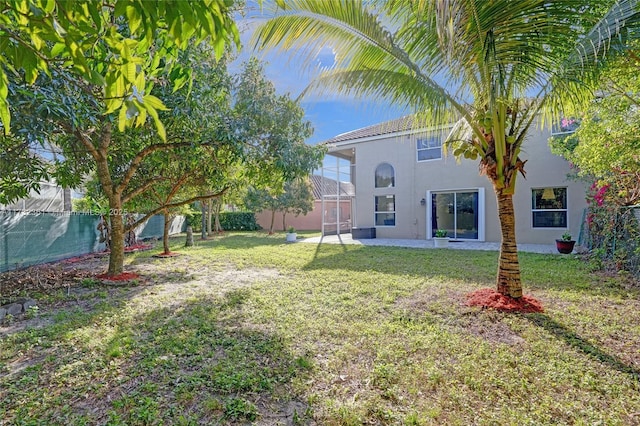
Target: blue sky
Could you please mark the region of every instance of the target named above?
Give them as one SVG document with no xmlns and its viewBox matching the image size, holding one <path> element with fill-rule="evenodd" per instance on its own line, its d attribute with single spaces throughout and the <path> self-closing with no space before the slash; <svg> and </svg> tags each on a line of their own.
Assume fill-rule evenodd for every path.
<svg viewBox="0 0 640 426">
<path fill-rule="evenodd" d="M 365 99 L 354 99 L 337 94 L 329 97 L 323 97 L 312 95 L 302 99 L 301 104 L 306 112 L 306 117 L 312 124 L 314 128 L 314 135 L 306 142 L 312 144 L 324 141 L 342 133 L 400 117 L 407 114 L 402 110 L 394 106 Z M 242 37 L 243 49 L 237 60 L 241 62 L 253 54 L 262 60 L 266 64 L 265 71 L 267 76 L 274 84 L 279 94 L 289 93 L 292 98 L 297 98 L 315 75 L 319 72 L 320 66 L 330 66 L 333 61 L 333 53 L 330 46 L 326 46 L 317 55 L 319 68 L 310 70 L 305 68 L 301 62 L 291 58 L 289 54 L 279 54 L 275 51 L 267 52 L 254 52 L 250 43 L 252 31 L 259 21 L 263 19 L 258 11 L 251 11 L 252 18 L 239 19 L 238 24 Z"/>
</svg>

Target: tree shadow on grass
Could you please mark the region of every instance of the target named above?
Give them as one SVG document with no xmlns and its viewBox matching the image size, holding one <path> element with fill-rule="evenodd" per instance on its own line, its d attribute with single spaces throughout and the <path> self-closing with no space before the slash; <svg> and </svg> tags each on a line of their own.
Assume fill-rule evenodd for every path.
<svg viewBox="0 0 640 426">
<path fill-rule="evenodd" d="M 551 334 L 565 342 L 565 343 L 597 361 L 618 371 L 629 375 L 636 380 L 640 382 L 640 371 L 632 366 L 625 363 L 617 357 L 606 352 L 597 346 L 584 339 L 573 331 L 569 329 L 564 325 L 556 321 L 548 315 L 540 313 L 528 314 L 522 316 L 535 325 L 544 329 Z"/>
<path fill-rule="evenodd" d="M 74 329 L 85 330 L 86 340 L 71 339 L 72 345 L 64 343 L 70 330 L 60 330 L 61 344 L 56 343 L 56 333 L 49 338 L 53 346 L 48 359 L 40 357 L 38 365 L 16 374 L 0 394 L 4 402 L 1 411 L 5 419 L 60 424 L 245 424 L 258 420 L 290 423 L 295 418 L 302 421 L 308 414 L 308 405 L 295 398 L 290 381 L 309 370 L 311 363 L 303 356 L 295 356 L 279 334 L 247 322 L 243 313 L 244 305 L 251 296 L 250 289 L 240 288 L 221 295 L 156 302 L 149 309 L 146 301 L 129 306 L 123 311 L 115 306 L 87 315 L 72 317 Z M 131 309 L 139 311 L 129 319 L 120 318 L 118 313 Z"/>
<path fill-rule="evenodd" d="M 454 281 L 459 280 L 482 286 L 494 287 L 499 253 L 491 251 L 467 250 L 439 250 L 419 248 L 321 244 L 316 247 L 313 259 L 303 266 L 303 270 L 327 270 L 370 271 L 385 274 L 419 276 L 430 278 L 439 277 Z M 578 293 L 592 294 L 603 296 L 629 297 L 628 294 L 640 295 L 639 291 L 626 289 L 614 280 L 603 280 L 593 274 L 589 273 L 581 259 L 565 259 L 559 256 L 550 254 L 519 253 L 525 293 L 531 288 L 546 290 L 566 290 Z"/>
<path fill-rule="evenodd" d="M 476 285 L 494 286 L 498 257 L 498 252 L 492 251 L 452 250 L 437 250 L 418 248 L 340 244 L 298 244 L 294 245 L 301 254 L 300 258 L 307 256 L 304 251 L 310 251 L 311 260 L 300 266 L 305 270 L 317 270 L 321 269 L 336 270 L 371 271 L 395 275 L 410 275 L 430 277 L 446 277 L 447 279 L 467 281 Z M 586 264 L 580 259 L 548 254 L 520 253 L 520 262 L 525 289 L 529 288 L 557 290 L 567 290 L 589 294 L 623 296 L 630 291 L 624 289 L 613 279 L 606 280 L 588 272 Z M 262 247 L 273 248 L 273 256 L 287 256 L 287 252 L 293 246 L 285 244 L 283 235 L 269 236 L 260 232 L 239 232 L 226 234 L 200 243 L 202 247 L 233 249 L 250 249 Z M 281 254 L 277 247 L 287 247 Z"/>
<path fill-rule="evenodd" d="M 291 381 L 308 367 L 308 361 L 292 354 L 283 338 L 278 334 L 245 324 L 242 312 L 244 303 L 251 297 L 248 289 L 236 289 L 219 298 L 208 297 L 189 302 L 152 310 L 139 315 L 125 332 L 133 332 L 131 362 L 125 374 L 130 380 L 110 390 L 103 400 L 108 401 L 108 416 L 130 424 L 139 420 L 139 401 L 156 400 L 161 396 L 158 408 L 151 413 L 159 423 L 175 423 L 185 419 L 200 424 L 250 422 L 259 418 L 277 418 L 286 422 L 292 416 L 305 417 L 306 404 L 292 399 Z"/>
<path fill-rule="evenodd" d="M 315 250 L 313 259 L 303 266 L 303 270 L 326 270 L 370 271 L 384 274 L 429 277 L 446 277 L 451 279 L 466 280 L 473 282 L 491 283 L 495 278 L 495 268 L 492 264 L 496 264 L 496 254 L 489 252 L 478 252 L 471 256 L 467 251 L 457 250 L 436 250 L 399 247 L 325 244 L 319 244 Z"/>
<path fill-rule="evenodd" d="M 234 231 L 234 232 L 225 234 L 221 236 L 213 236 L 205 240 L 199 239 L 196 240 L 196 245 L 200 247 L 222 247 L 230 249 L 245 249 L 263 246 L 277 246 L 285 243 L 285 238 L 283 234 L 279 234 L 269 235 L 262 231 L 245 231 L 247 232 Z"/>
</svg>

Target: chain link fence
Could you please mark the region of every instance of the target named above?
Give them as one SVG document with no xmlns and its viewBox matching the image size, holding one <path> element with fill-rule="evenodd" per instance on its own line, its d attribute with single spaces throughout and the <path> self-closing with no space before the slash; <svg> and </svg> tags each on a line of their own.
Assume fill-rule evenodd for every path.
<svg viewBox="0 0 640 426">
<path fill-rule="evenodd" d="M 640 286 L 640 205 L 632 206 L 600 205 L 591 205 L 587 211 L 585 225 L 584 243 L 591 251 L 593 261 L 598 269 L 610 271 L 625 271 L 634 277 L 636 285 Z"/>
</svg>

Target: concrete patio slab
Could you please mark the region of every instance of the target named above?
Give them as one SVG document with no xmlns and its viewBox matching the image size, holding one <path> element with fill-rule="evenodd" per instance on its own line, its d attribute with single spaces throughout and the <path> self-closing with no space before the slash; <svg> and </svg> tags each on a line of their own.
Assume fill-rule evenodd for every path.
<svg viewBox="0 0 640 426">
<path fill-rule="evenodd" d="M 319 244 L 323 243 L 330 244 L 351 244 L 373 246 L 387 246 L 434 249 L 434 245 L 433 240 L 399 239 L 387 239 L 383 238 L 363 239 L 353 239 L 352 234 L 348 233 L 349 234 L 329 235 L 322 237 L 314 237 L 297 240 L 299 242 L 306 243 Z M 449 249 L 474 250 L 499 251 L 500 243 L 492 242 L 458 241 L 451 240 L 449 244 Z M 531 244 L 518 244 L 518 251 L 524 252 L 548 254 L 558 254 L 555 245 Z"/>
</svg>

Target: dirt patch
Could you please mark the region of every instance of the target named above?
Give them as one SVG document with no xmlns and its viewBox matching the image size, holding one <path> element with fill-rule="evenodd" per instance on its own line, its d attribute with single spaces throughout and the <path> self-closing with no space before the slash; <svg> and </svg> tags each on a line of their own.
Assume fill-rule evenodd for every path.
<svg viewBox="0 0 640 426">
<path fill-rule="evenodd" d="M 0 302 L 5 301 L 10 302 L 21 296 L 37 294 L 38 314 L 35 318 L 28 318 L 23 314 L 9 321 L 0 321 L 0 336 L 7 336 L 28 328 L 38 328 L 50 324 L 55 313 L 68 309 L 78 309 L 84 312 L 91 312 L 95 305 L 106 300 L 127 299 L 150 296 L 166 298 L 166 307 L 170 309 L 180 305 L 189 298 L 196 297 L 204 290 L 209 294 L 220 296 L 250 286 L 259 281 L 277 278 L 281 274 L 278 270 L 270 268 L 258 268 L 238 269 L 231 265 L 215 263 L 205 264 L 187 255 L 169 259 L 140 258 L 125 266 L 126 271 L 122 276 L 123 280 L 109 280 L 103 273 L 107 267 L 107 257 L 102 254 L 91 255 L 64 260 L 59 262 L 40 265 L 0 274 Z M 43 303 L 44 295 L 55 295 L 52 299 Z"/>
<path fill-rule="evenodd" d="M 152 257 L 157 258 L 169 258 L 181 256 L 183 254 L 176 252 L 163 252 L 161 253 L 160 253 L 152 255 Z"/>
<path fill-rule="evenodd" d="M 493 343 L 501 343 L 509 345 L 516 345 L 523 344 L 527 341 L 513 331 L 509 326 L 501 322 L 492 322 L 477 316 L 469 319 L 464 329 L 471 334 Z"/>
<path fill-rule="evenodd" d="M 502 322 L 503 314 L 497 311 L 487 310 L 478 311 L 466 305 L 465 293 L 455 291 L 437 292 L 430 289 L 416 292 L 408 297 L 399 299 L 396 304 L 403 312 L 404 316 L 414 320 L 431 321 L 436 320 L 442 326 L 457 333 L 468 334 L 481 338 L 489 342 L 511 345 L 517 345 L 525 343 L 524 339 L 516 333 L 506 324 Z"/>
</svg>

